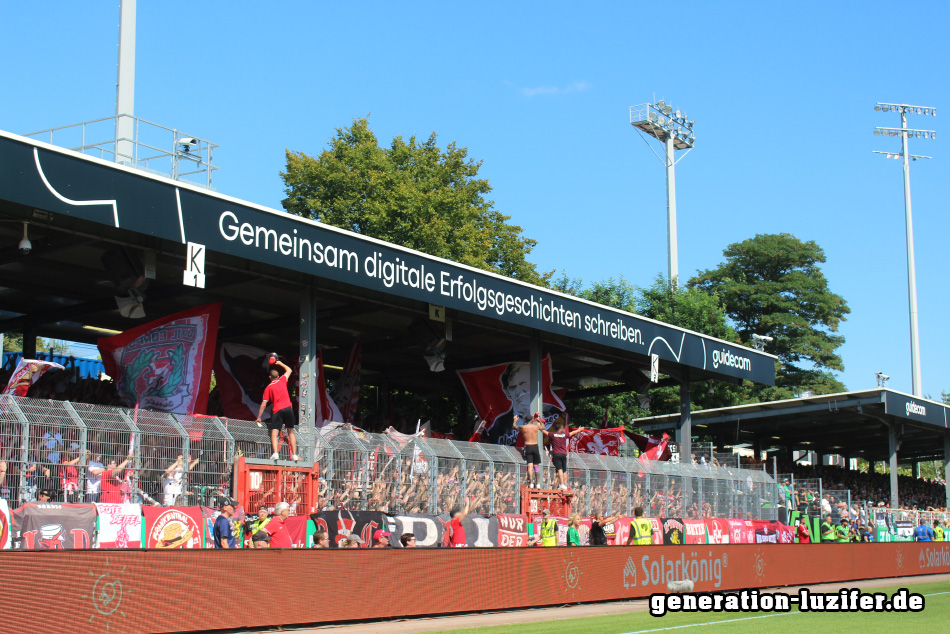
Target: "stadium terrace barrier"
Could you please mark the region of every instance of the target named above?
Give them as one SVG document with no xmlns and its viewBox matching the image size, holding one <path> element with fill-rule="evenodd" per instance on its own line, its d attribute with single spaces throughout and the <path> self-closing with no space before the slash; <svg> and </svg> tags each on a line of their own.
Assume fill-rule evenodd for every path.
<svg viewBox="0 0 950 634">
<path fill-rule="evenodd" d="M 179 632 L 392 618 L 635 598 L 666 591 L 667 581 L 689 576 L 698 592 L 858 580 L 950 572 L 950 544 L 830 544 L 821 548 L 793 545 L 778 549 L 747 545 L 669 547 L 575 548 L 363 550 L 117 551 L 0 552 L 0 601 L 5 606 L 4 631 L 9 634 L 33 634 L 41 624 L 46 631 L 95 632 Z M 229 601 L 222 597 L 245 593 L 248 582 L 260 600 Z"/>
<path fill-rule="evenodd" d="M 0 496 L 13 508 L 35 500 L 39 488 L 53 488 L 52 502 L 93 502 L 87 461 L 122 463 L 131 456 L 122 474 L 122 501 L 154 505 L 213 505 L 219 494 L 235 496 L 230 476 L 236 459 L 242 456 L 258 463 L 273 453 L 266 428 L 249 421 L 203 416 L 189 416 L 72 402 L 1 396 L 0 401 L 0 462 L 6 473 L 0 480 Z M 358 512 L 442 514 L 472 498 L 472 511 L 484 515 L 516 513 L 521 510 L 520 488 L 524 481 L 525 461 L 514 447 L 394 434 L 367 433 L 344 426 L 320 430 L 297 429 L 301 466 L 319 463 L 317 491 L 323 510 L 347 508 Z M 771 476 L 763 471 L 570 453 L 567 472 L 573 492 L 572 510 L 581 514 L 632 515 L 634 507 L 642 504 L 648 516 L 735 517 L 760 520 L 777 520 L 777 487 Z M 541 482 L 546 488 L 556 488 L 551 460 L 542 452 Z"/>
</svg>

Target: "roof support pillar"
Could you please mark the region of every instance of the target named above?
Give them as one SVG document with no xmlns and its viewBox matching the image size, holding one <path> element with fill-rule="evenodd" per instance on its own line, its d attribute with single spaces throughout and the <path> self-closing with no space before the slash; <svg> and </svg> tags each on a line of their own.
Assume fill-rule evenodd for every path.
<svg viewBox="0 0 950 634">
<path fill-rule="evenodd" d="M 32 327 L 25 327 L 22 331 L 22 359 L 36 359 L 36 330 Z"/>
<path fill-rule="evenodd" d="M 299 418 L 300 431 L 310 434 L 315 433 L 315 417 L 316 389 L 319 389 L 318 382 L 316 322 L 316 297 L 313 289 L 307 288 L 300 295 L 300 318 L 299 345 L 300 373 L 298 377 L 298 388 Z M 312 460 L 314 456 L 304 456 L 304 460 Z"/>
<path fill-rule="evenodd" d="M 945 506 L 950 507 L 950 435 L 944 435 L 943 440 L 944 456 L 943 461 L 944 469 L 945 491 L 946 500 L 945 501 Z"/>
<path fill-rule="evenodd" d="M 531 412 L 525 413 L 530 416 L 535 412 L 543 412 L 543 361 L 541 339 L 540 334 L 535 333 L 531 338 L 529 344 L 529 389 L 531 408 Z"/>
<path fill-rule="evenodd" d="M 896 428 L 892 425 L 888 425 L 888 442 L 889 446 L 888 467 L 890 486 L 890 508 L 899 508 L 898 483 L 898 449 L 900 444 Z"/>
<path fill-rule="evenodd" d="M 684 464 L 691 464 L 692 449 L 691 448 L 691 396 L 688 381 L 684 381 L 680 385 L 679 389 L 680 393 L 680 422 L 677 431 L 677 440 L 680 451 L 680 462 Z"/>
</svg>

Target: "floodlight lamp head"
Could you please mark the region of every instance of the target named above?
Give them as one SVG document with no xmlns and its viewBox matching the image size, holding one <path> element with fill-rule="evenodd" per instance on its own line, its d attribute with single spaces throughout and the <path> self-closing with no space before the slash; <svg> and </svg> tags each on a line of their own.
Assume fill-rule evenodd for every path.
<svg viewBox="0 0 950 634">
<path fill-rule="evenodd" d="M 675 112 L 675 116 L 678 120 L 679 119 L 682 117 L 682 114 L 680 110 L 676 110 Z"/>
<path fill-rule="evenodd" d="M 665 105 L 663 108 L 663 112 L 667 114 L 671 114 L 673 110 L 671 106 L 669 105 Z"/>
<path fill-rule="evenodd" d="M 881 131 L 879 130 L 874 130 L 874 134 L 875 136 L 879 136 L 881 133 Z"/>
<path fill-rule="evenodd" d="M 666 105 L 666 104 L 664 100 L 658 100 L 655 105 L 658 110 L 662 110 Z"/>
<path fill-rule="evenodd" d="M 882 109 L 883 108 L 879 105 L 875 105 L 874 108 L 875 111 L 881 111 Z"/>
</svg>

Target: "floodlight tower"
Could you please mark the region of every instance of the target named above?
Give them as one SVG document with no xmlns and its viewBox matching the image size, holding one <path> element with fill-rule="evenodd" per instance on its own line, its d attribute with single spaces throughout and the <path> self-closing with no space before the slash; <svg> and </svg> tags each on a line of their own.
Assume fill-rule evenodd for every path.
<svg viewBox="0 0 950 634">
<path fill-rule="evenodd" d="M 908 291 L 912 371 L 912 394 L 918 397 L 922 397 L 921 370 L 919 352 L 918 317 L 911 203 L 909 163 L 920 159 L 931 159 L 927 156 L 909 154 L 908 143 L 909 137 L 928 139 L 935 139 L 935 130 L 908 129 L 907 124 L 907 115 L 912 113 L 936 116 L 936 109 L 931 107 L 916 106 L 905 104 L 877 103 L 873 109 L 880 112 L 900 112 L 901 128 L 878 127 L 873 131 L 876 136 L 888 136 L 892 137 L 900 135 L 902 143 L 902 153 L 874 151 L 889 158 L 902 159 L 903 171 L 908 284 Z"/>
<path fill-rule="evenodd" d="M 661 99 L 654 104 L 648 103 L 630 107 L 630 123 L 638 132 L 644 141 L 666 168 L 668 240 L 668 273 L 671 287 L 675 287 L 678 279 L 678 263 L 675 184 L 674 166 L 693 148 L 695 137 L 693 131 L 694 121 Z M 665 146 L 664 156 L 660 155 L 650 144 L 645 135 L 652 137 Z M 687 150 L 679 159 L 674 158 L 675 150 Z"/>
</svg>

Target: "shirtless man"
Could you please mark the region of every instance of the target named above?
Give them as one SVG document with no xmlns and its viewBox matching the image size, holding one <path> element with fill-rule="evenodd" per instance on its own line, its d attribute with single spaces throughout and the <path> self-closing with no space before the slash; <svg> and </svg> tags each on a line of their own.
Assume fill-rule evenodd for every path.
<svg viewBox="0 0 950 634">
<path fill-rule="evenodd" d="M 524 436 L 524 458 L 527 464 L 527 483 L 528 488 L 540 488 L 540 470 L 541 456 L 538 441 L 539 432 L 543 429 L 543 422 L 538 412 L 535 412 L 533 418 L 528 422 L 519 426 L 520 417 L 516 415 L 513 420 L 515 430 L 521 431 Z"/>
</svg>

